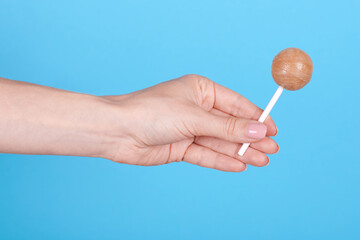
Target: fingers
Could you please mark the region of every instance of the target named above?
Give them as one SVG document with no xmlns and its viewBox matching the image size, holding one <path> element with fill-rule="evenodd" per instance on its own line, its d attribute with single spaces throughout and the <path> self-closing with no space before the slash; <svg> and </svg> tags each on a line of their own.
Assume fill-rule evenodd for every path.
<svg viewBox="0 0 360 240">
<path fill-rule="evenodd" d="M 274 136 L 276 135 L 278 131 L 277 128 L 271 118 L 267 118 L 267 120 L 263 123 L 266 125 L 267 129 L 267 136 Z M 228 114 L 217 109 L 213 108 L 214 109 L 210 110 L 210 113 L 212 113 L 219 116 L 229 117 L 233 115 Z M 252 119 L 252 120 L 256 120 L 259 118 L 254 118 L 256 119 Z M 260 112 L 260 114 L 259 117 L 261 114 Z"/>
<path fill-rule="evenodd" d="M 213 89 L 214 95 L 214 105 L 213 103 L 214 108 L 233 116 L 240 118 L 245 118 L 254 120 L 258 120 L 263 111 L 263 110 L 258 107 L 250 101 L 238 93 L 223 86 L 213 82 L 209 80 L 209 85 L 213 86 L 214 90 Z M 277 134 L 277 130 L 276 126 L 274 122 L 270 116 L 268 116 L 264 123 L 268 126 L 268 135 L 273 136 Z"/>
<path fill-rule="evenodd" d="M 238 144 L 229 142 L 219 139 L 208 137 L 198 137 L 195 141 L 196 144 L 209 148 L 216 152 L 220 153 L 239 160 L 247 164 L 260 167 L 268 165 L 270 159 L 264 154 L 266 153 L 270 154 L 278 151 L 278 147 L 276 143 L 270 138 L 266 138 L 258 142 L 251 144 L 251 146 L 246 152 L 243 156 L 239 156 L 238 152 L 242 144 Z"/>
<path fill-rule="evenodd" d="M 215 137 L 226 140 L 232 142 L 242 143 L 249 142 L 254 142 L 260 140 L 266 136 L 267 129 L 266 125 L 253 120 L 244 119 L 240 118 L 219 116 L 205 111 L 203 111 L 197 114 L 198 119 L 197 119 L 193 129 L 197 136 L 208 136 Z"/>
<path fill-rule="evenodd" d="M 243 144 L 240 144 L 231 142 L 216 138 L 212 137 L 196 137 L 194 142 L 200 145 L 208 147 L 214 150 L 214 151 L 218 151 L 221 147 L 226 146 L 226 147 L 231 146 L 233 151 L 229 151 L 232 153 Z M 250 147 L 266 154 L 274 154 L 278 152 L 279 151 L 279 147 L 277 143 L 272 139 L 269 137 L 267 137 L 263 139 L 258 141 L 251 144 Z"/>
<path fill-rule="evenodd" d="M 267 137 L 257 142 L 253 142 L 250 146 L 252 148 L 262 152 L 266 154 L 273 154 L 278 153 L 280 148 L 278 144 L 272 139 L 269 137 Z"/>
<path fill-rule="evenodd" d="M 211 168 L 223 171 L 236 172 L 240 172 L 246 170 L 246 164 L 236 159 L 220 153 L 214 151 L 208 148 L 192 143 L 186 152 L 185 157 L 184 155 L 183 161 L 203 167 Z"/>
</svg>

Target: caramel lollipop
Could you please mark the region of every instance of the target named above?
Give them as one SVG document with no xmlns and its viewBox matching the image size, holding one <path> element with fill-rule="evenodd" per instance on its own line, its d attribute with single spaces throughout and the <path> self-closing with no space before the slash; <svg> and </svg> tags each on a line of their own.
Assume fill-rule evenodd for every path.
<svg viewBox="0 0 360 240">
<path fill-rule="evenodd" d="M 272 76 L 275 81 L 279 86 L 269 103 L 260 117 L 258 121 L 262 123 L 267 117 L 278 99 L 283 91 L 284 88 L 288 90 L 297 90 L 303 88 L 310 80 L 312 76 L 313 64 L 311 59 L 308 54 L 301 50 L 297 48 L 287 48 L 278 53 L 273 60 L 272 65 L 271 72 Z M 238 153 L 242 157 L 249 146 L 251 143 L 244 143 L 240 149 Z"/>
</svg>

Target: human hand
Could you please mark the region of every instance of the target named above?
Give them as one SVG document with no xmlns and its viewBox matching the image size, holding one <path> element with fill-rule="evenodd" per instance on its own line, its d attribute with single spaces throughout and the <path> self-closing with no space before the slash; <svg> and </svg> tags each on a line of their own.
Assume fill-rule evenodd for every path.
<svg viewBox="0 0 360 240">
<path fill-rule="evenodd" d="M 262 113 L 261 109 L 239 94 L 199 75 L 186 75 L 176 79 L 165 82 L 152 87 L 125 95 L 115 96 L 102 96 L 110 107 L 113 121 L 111 144 L 107 144 L 106 151 L 102 157 L 107 158 L 116 162 L 147 166 L 183 161 L 205 167 L 226 171 L 240 172 L 246 170 L 246 164 L 257 166 L 266 166 L 269 162 L 269 158 L 265 155 L 275 153 L 280 149 L 275 141 L 268 137 L 277 135 L 277 129 L 272 119 L 269 116 L 263 124 L 256 121 Z M 236 154 L 244 142 L 252 143 L 243 157 Z"/>
</svg>

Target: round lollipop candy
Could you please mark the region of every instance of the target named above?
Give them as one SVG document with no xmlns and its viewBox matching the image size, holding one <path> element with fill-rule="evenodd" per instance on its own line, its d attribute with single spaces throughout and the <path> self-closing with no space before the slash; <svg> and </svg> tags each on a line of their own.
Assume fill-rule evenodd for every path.
<svg viewBox="0 0 360 240">
<path fill-rule="evenodd" d="M 271 70 L 272 76 L 275 81 L 279 86 L 274 95 L 263 112 L 258 121 L 263 123 L 283 91 L 284 88 L 288 90 L 297 90 L 303 88 L 310 80 L 312 76 L 313 64 L 311 59 L 308 54 L 301 50 L 297 48 L 287 48 L 278 53 L 273 60 Z M 251 143 L 244 143 L 240 149 L 238 153 L 242 157 Z"/>
</svg>

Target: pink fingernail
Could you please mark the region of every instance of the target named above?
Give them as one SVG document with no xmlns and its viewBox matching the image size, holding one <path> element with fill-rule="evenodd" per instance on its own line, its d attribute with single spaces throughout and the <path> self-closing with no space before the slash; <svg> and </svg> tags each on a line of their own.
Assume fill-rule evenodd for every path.
<svg viewBox="0 0 360 240">
<path fill-rule="evenodd" d="M 251 138 L 257 139 L 264 138 L 266 136 L 267 128 L 264 124 L 260 123 L 252 123 L 254 124 L 250 124 L 247 126 L 246 135 Z"/>
</svg>

